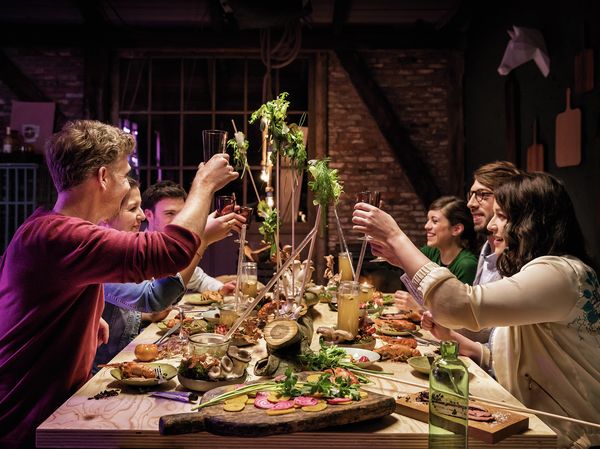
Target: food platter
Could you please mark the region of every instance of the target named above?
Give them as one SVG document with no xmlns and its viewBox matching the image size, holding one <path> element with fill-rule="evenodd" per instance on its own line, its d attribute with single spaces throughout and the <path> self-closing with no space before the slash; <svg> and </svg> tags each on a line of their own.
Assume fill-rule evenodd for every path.
<svg viewBox="0 0 600 449">
<path fill-rule="evenodd" d="M 179 381 L 182 386 L 190 390 L 201 392 L 205 392 L 215 388 L 234 384 L 238 384 L 243 383 L 246 378 L 247 374 L 245 371 L 244 374 L 241 376 L 230 379 L 213 381 L 209 380 L 201 380 L 193 379 L 185 377 L 178 373 L 177 376 Z"/>
<path fill-rule="evenodd" d="M 208 324 L 207 320 L 201 319 L 194 319 L 190 321 L 184 321 L 184 330 L 190 335 L 203 332 L 207 332 Z M 164 332 L 168 330 L 174 326 L 169 326 L 168 323 L 169 320 L 164 320 L 156 323 L 160 331 Z M 179 322 L 178 320 L 175 322 Z"/>
<path fill-rule="evenodd" d="M 183 296 L 183 301 L 188 304 L 197 305 L 209 305 L 213 303 L 217 303 L 222 302 L 222 297 L 220 301 L 210 296 L 208 297 L 202 293 L 190 293 Z M 217 293 L 219 292 L 214 292 Z"/>
<path fill-rule="evenodd" d="M 145 364 L 142 364 L 153 369 L 159 369 L 162 375 L 161 378 L 145 378 L 139 377 L 123 378 L 121 368 L 114 368 L 109 372 L 116 380 L 128 386 L 143 387 L 155 386 L 168 381 L 177 375 L 177 370 L 173 365 L 162 363 L 149 363 Z"/>
<path fill-rule="evenodd" d="M 361 368 L 366 368 L 376 362 L 381 358 L 380 354 L 370 350 L 357 348 L 341 347 L 352 359 L 352 363 Z M 358 361 L 362 358 L 367 358 L 369 361 Z"/>
<path fill-rule="evenodd" d="M 386 325 L 376 326 L 376 333 L 384 335 L 393 336 L 405 336 L 412 335 L 420 329 L 420 325 L 419 327 L 418 324 L 414 330 L 398 330 Z"/>
</svg>

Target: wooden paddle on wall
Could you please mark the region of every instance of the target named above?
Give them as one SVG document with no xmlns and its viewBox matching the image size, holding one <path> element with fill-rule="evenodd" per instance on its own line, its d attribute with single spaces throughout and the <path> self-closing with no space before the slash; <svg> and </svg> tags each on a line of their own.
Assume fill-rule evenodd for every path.
<svg viewBox="0 0 600 449">
<path fill-rule="evenodd" d="M 581 164 L 581 110 L 577 108 L 573 109 L 570 106 L 570 88 L 566 89 L 566 110 L 556 116 L 556 130 L 555 155 L 556 165 L 559 167 L 575 166 Z"/>
<path fill-rule="evenodd" d="M 534 120 L 533 125 L 533 143 L 528 147 L 527 152 L 527 163 L 526 168 L 528 172 L 533 172 L 544 171 L 544 150 L 543 145 L 537 142 L 537 120 Z"/>
</svg>

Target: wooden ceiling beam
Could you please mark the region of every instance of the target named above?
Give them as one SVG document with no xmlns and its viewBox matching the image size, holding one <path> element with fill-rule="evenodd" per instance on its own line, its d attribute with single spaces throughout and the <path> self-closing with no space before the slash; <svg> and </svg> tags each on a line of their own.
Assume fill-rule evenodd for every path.
<svg viewBox="0 0 600 449">
<path fill-rule="evenodd" d="M 334 35 L 330 27 L 315 27 L 311 29 L 303 29 L 302 48 L 306 50 L 332 50 L 341 42 L 350 42 L 355 49 L 382 49 L 457 48 L 461 41 L 456 33 L 448 30 L 436 31 L 429 27 L 369 26 L 351 26 L 346 23 L 340 35 Z M 259 35 L 257 30 L 229 31 L 222 32 L 204 31 L 193 28 L 125 28 L 109 25 L 103 28 L 101 43 L 114 48 L 138 48 L 142 47 L 159 48 L 240 49 L 259 48 Z M 36 33 L 23 33 L 23 27 L 17 24 L 0 22 L 0 46 L 11 46 L 20 47 L 44 45 L 55 46 L 83 47 L 98 43 L 98 34 L 90 32 L 90 27 L 78 25 L 60 26 L 36 25 Z"/>
<path fill-rule="evenodd" d="M 419 155 L 419 150 L 412 144 L 407 131 L 400 122 L 385 94 L 371 74 L 366 64 L 357 51 L 347 48 L 337 48 L 335 52 L 357 92 L 365 104 L 382 135 L 386 140 L 400 163 L 408 180 L 423 203 L 424 208 L 428 207 L 431 202 L 440 196 L 440 191 L 431 172 Z"/>
</svg>

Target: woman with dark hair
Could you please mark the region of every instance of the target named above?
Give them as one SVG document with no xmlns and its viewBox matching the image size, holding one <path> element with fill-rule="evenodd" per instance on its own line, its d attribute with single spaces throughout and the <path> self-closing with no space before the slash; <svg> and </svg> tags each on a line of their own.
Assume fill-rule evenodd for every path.
<svg viewBox="0 0 600 449">
<path fill-rule="evenodd" d="M 470 212 L 464 200 L 454 196 L 445 196 L 436 200 L 430 205 L 425 226 L 427 243 L 421 250 L 428 258 L 439 265 L 447 267 L 460 281 L 472 285 L 475 276 L 477 267 L 477 259 L 474 254 L 477 250 L 476 245 L 476 237 Z"/>
<path fill-rule="evenodd" d="M 472 217 L 466 201 L 455 196 L 443 196 L 432 202 L 427 213 L 427 221 L 424 226 L 427 242 L 420 250 L 432 261 L 443 267 L 447 267 L 453 275 L 462 282 L 472 285 L 476 275 L 478 261 L 476 256 L 477 250 L 476 236 Z M 403 275 L 401 279 L 408 291 L 401 290 L 395 291 L 394 298 L 397 306 L 401 309 L 421 310 L 423 301 L 422 295 L 418 292 L 408 276 Z"/>
<path fill-rule="evenodd" d="M 373 253 L 404 269 L 422 293 L 431 316 L 425 318 L 423 324 L 439 338 L 456 338 L 470 356 L 485 367 L 492 366 L 499 382 L 528 407 L 597 423 L 600 413 L 600 290 L 596 274 L 585 253 L 583 237 L 570 199 L 562 183 L 547 173 L 521 174 L 495 190 L 494 216 L 487 227 L 493 234 L 495 251 L 499 256 L 498 265 L 505 278 L 485 285 L 469 287 L 457 280 L 447 269 L 427 260 L 399 228 L 391 216 L 373 206 L 363 203 L 356 204 L 353 218 L 354 230 L 371 235 Z M 600 444 L 600 431 L 596 428 L 563 420 L 541 417 L 559 436 L 559 447 L 585 448 Z M 491 339 L 491 349 L 478 343 L 468 342 L 442 326 L 475 330 L 485 327 L 496 327 Z"/>
</svg>

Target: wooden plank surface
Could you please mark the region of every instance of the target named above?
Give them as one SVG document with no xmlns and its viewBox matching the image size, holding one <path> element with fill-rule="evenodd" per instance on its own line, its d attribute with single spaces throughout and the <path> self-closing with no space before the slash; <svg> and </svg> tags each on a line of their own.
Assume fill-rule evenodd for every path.
<svg viewBox="0 0 600 449">
<path fill-rule="evenodd" d="M 492 422 L 481 422 L 469 420 L 468 427 L 468 436 L 487 443 L 494 444 L 510 436 L 528 429 L 529 417 L 517 413 L 497 408 L 475 401 L 470 401 L 470 403 L 484 408 L 497 418 Z M 414 393 L 397 398 L 396 402 L 397 404 L 396 411 L 401 414 L 408 416 L 423 422 L 428 422 L 428 403 L 417 400 L 418 393 Z"/>
<path fill-rule="evenodd" d="M 164 415 L 190 412 L 192 405 L 148 396 L 147 392 L 134 389 L 123 389 L 118 396 L 98 400 L 88 399 L 104 389 L 121 387 L 111 376 L 108 369 L 103 369 L 70 398 L 37 429 L 37 447 L 94 448 L 216 448 L 223 449 L 244 447 L 248 449 L 315 448 L 329 449 L 342 446 L 346 449 L 389 449 L 390 447 L 424 449 L 428 447 L 428 426 L 424 423 L 396 413 L 376 420 L 325 429 L 317 432 L 301 432 L 290 434 L 250 438 L 217 436 L 206 432 L 202 433 L 164 436 L 159 434 L 159 420 Z M 529 428 L 526 432 L 512 436 L 493 446 L 470 438 L 469 448 L 556 448 L 556 435 L 535 416 L 530 416 Z M 470 393 L 517 405 L 522 405 L 474 363 L 466 360 L 470 373 Z M 382 379 L 374 379 L 366 390 L 394 397 L 416 392 L 422 389 L 408 386 Z M 428 385 L 427 377 L 414 372 L 406 363 L 381 362 L 382 370 L 393 372 L 395 377 L 417 383 L 424 387 Z M 156 339 L 158 328 L 152 324 L 113 360 L 125 361 L 134 359 L 133 351 L 136 344 L 152 342 Z M 335 323 L 335 314 L 329 310 L 325 304 L 317 304 L 316 309 L 315 326 Z M 253 363 L 265 355 L 264 341 L 253 348 Z M 175 378 L 159 388 L 166 390 L 184 390 Z M 177 367 L 178 359 L 166 360 Z M 316 337 L 313 341 L 313 348 L 319 346 Z M 429 348 L 419 347 L 424 353 Z M 254 377 L 250 368 L 250 378 Z"/>
<path fill-rule="evenodd" d="M 306 431 L 312 431 L 332 426 L 343 425 L 379 418 L 392 414 L 397 406 L 393 397 L 370 392 L 366 398 L 346 404 L 330 405 L 324 410 L 317 412 L 305 412 L 301 410 L 296 410 L 289 414 L 275 415 L 268 415 L 264 409 L 257 408 L 252 404 L 248 404 L 241 412 L 229 412 L 224 410 L 222 403 L 202 409 L 197 412 L 162 416 L 160 423 L 161 434 L 168 435 L 200 431 L 204 430 L 218 435 L 254 437 Z M 226 386 L 209 391 L 204 395 L 202 403 L 232 389 Z"/>
</svg>

